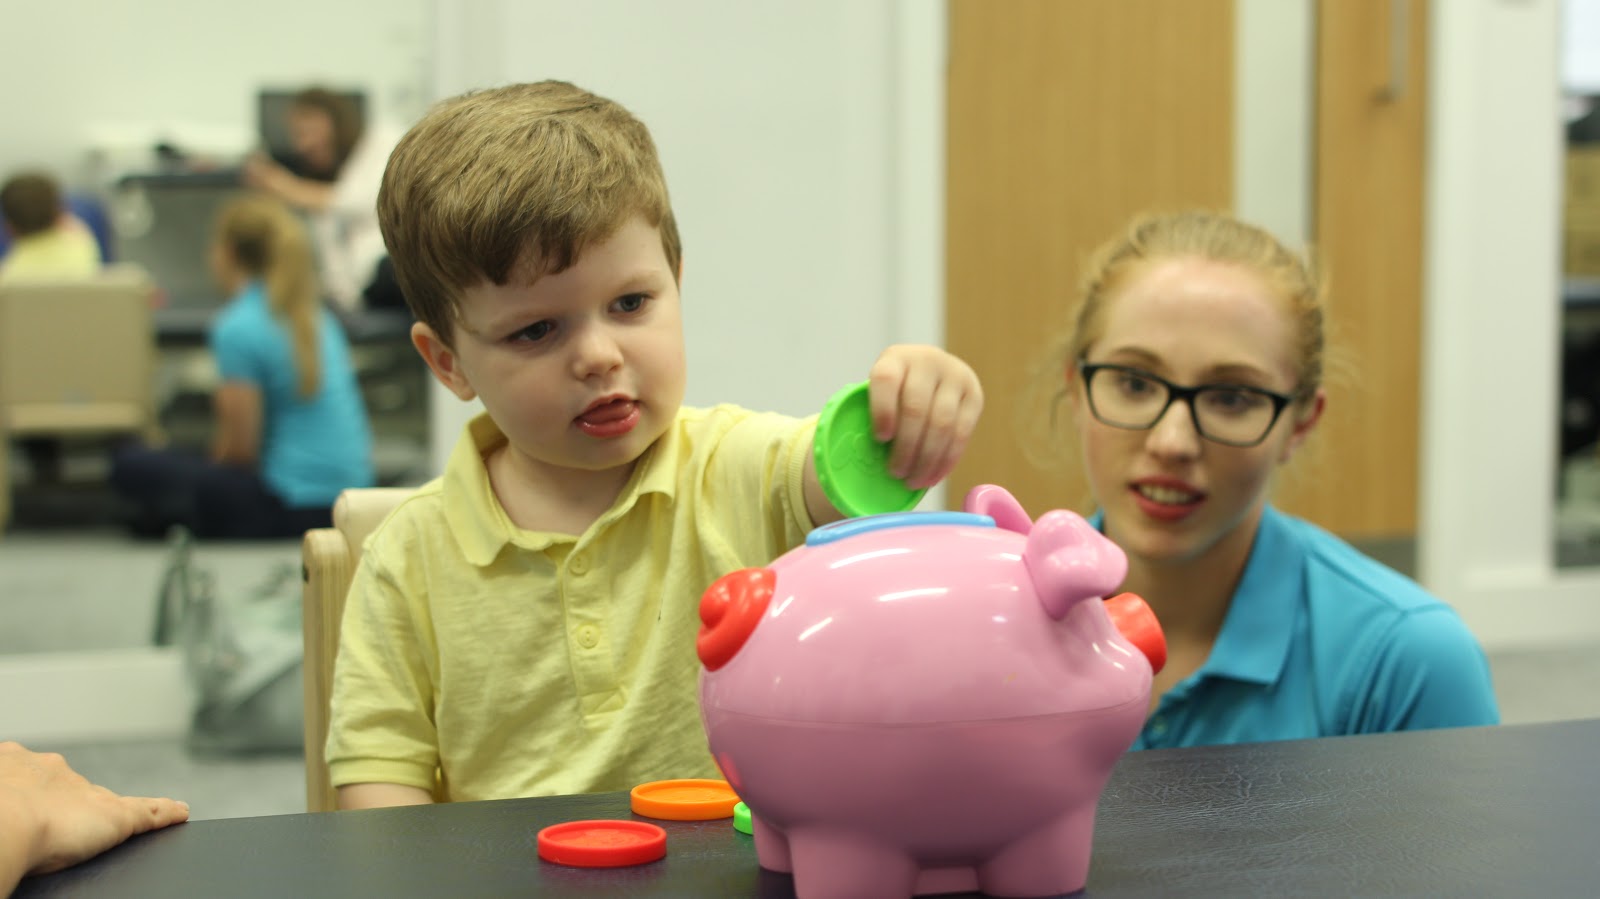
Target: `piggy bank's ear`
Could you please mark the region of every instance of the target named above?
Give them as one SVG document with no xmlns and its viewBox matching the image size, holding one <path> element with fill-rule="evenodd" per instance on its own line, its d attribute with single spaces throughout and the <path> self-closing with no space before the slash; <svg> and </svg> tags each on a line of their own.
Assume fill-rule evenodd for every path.
<svg viewBox="0 0 1600 899">
<path fill-rule="evenodd" d="M 988 516 L 993 519 L 998 527 L 1027 535 L 1033 527 L 1033 523 L 1019 502 L 1005 489 L 996 485 L 987 484 L 974 487 L 965 498 L 963 511 Z"/>
<path fill-rule="evenodd" d="M 1126 555 L 1078 514 L 1058 509 L 1046 514 L 1032 528 L 1024 554 L 1024 562 L 1041 602 L 1052 618 L 1061 619 L 1074 604 L 1086 599 L 1105 597 L 1118 587 L 1127 575 Z"/>
</svg>

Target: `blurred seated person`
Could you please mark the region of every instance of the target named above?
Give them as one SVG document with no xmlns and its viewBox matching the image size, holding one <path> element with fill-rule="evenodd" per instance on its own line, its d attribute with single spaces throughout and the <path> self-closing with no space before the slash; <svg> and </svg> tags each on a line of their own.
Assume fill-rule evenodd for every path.
<svg viewBox="0 0 1600 899">
<path fill-rule="evenodd" d="M 24 280 L 68 280 L 91 277 L 100 271 L 102 265 L 100 248 L 93 234 L 85 224 L 66 210 L 59 187 L 51 176 L 42 172 L 24 172 L 9 178 L 0 189 L 0 215 L 12 246 L 0 260 L 0 283 Z"/>
<path fill-rule="evenodd" d="M 376 204 L 383 171 L 399 135 L 368 121 L 347 97 L 317 86 L 300 92 L 289 106 L 287 126 L 300 175 L 260 152 L 247 160 L 242 173 L 246 184 L 271 194 L 311 217 L 324 290 L 340 312 L 351 313 L 361 308 L 405 308 L 391 269 L 382 265 L 387 256 L 377 221 Z"/>
<path fill-rule="evenodd" d="M 255 193 L 228 204 L 221 214 L 209 258 L 217 283 L 232 297 L 211 325 L 209 341 L 221 379 L 213 398 L 215 433 L 209 452 L 130 445 L 116 453 L 111 476 L 113 485 L 132 507 L 131 528 L 140 536 L 159 536 L 175 525 L 185 526 L 199 538 L 246 539 L 295 537 L 309 529 L 331 525 L 331 507 L 342 489 L 373 486 L 372 439 L 344 330 L 320 300 L 309 243 L 302 223 L 279 200 Z"/>
<path fill-rule="evenodd" d="M 11 246 L 0 260 L 0 283 L 73 280 L 92 277 L 102 269 L 100 246 L 89 228 L 66 209 L 57 182 L 44 172 L 23 172 L 8 179 L 0 189 L 0 217 Z M 17 440 L 29 460 L 33 483 L 56 483 L 61 480 L 63 449 L 61 440 L 54 437 L 28 437 Z"/>
</svg>

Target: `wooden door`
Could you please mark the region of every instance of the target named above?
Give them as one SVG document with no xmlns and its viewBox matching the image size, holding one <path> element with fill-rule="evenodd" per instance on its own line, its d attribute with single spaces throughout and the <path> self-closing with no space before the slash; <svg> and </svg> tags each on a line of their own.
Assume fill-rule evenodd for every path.
<svg viewBox="0 0 1600 899">
<path fill-rule="evenodd" d="M 1018 0 L 950 0 L 947 129 L 947 345 L 976 367 L 990 399 L 983 423 L 949 485 L 952 506 L 977 482 L 1005 484 L 1030 510 L 1090 507 L 1088 492 L 1063 427 L 1055 447 L 1046 444 L 1048 404 L 1029 400 L 1047 349 L 1065 325 L 1085 255 L 1138 211 L 1190 207 L 1232 207 L 1235 6 L 1232 0 Z M 1278 504 L 1349 537 L 1392 537 L 1412 534 L 1416 518 L 1421 287 L 1425 0 L 1339 0 L 1318 4 L 1313 240 L 1330 271 L 1335 341 L 1328 412 L 1310 447 L 1280 478 Z M 1409 52 L 1394 53 L 1397 35 Z"/>
<path fill-rule="evenodd" d="M 1427 0 L 1323 0 L 1317 7 L 1317 87 L 1314 240 L 1329 274 L 1331 337 L 1327 411 L 1304 459 L 1297 460 L 1279 482 L 1278 504 L 1348 538 L 1390 538 L 1413 536 L 1417 522 L 1421 355 L 1426 22 Z"/>
<path fill-rule="evenodd" d="M 1083 258 L 1138 211 L 1154 208 L 1229 208 L 1232 196 L 1233 0 L 1012 0 L 950 0 L 947 129 L 947 346 L 977 369 L 988 399 L 984 419 L 950 485 L 951 506 L 978 482 L 1003 484 L 1034 514 L 1053 507 L 1089 508 L 1088 492 L 1073 455 L 1044 446 L 1024 447 L 1049 411 L 1019 400 L 1051 338 L 1066 325 Z M 1045 458 L 1039 465 L 1030 462 L 1028 449 Z"/>
</svg>

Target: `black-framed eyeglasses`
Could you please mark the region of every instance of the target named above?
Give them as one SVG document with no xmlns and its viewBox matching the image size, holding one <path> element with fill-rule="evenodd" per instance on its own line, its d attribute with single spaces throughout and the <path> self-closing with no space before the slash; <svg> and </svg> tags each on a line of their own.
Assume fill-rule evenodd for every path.
<svg viewBox="0 0 1600 899">
<path fill-rule="evenodd" d="M 1174 402 L 1181 401 L 1187 405 L 1197 433 L 1211 441 L 1233 447 L 1253 447 L 1263 442 L 1293 397 L 1257 387 L 1231 384 L 1206 384 L 1189 387 L 1179 386 L 1140 368 L 1110 364 L 1091 364 L 1079 359 L 1077 368 L 1084 382 L 1091 412 L 1101 423 L 1128 430 L 1146 430 L 1156 425 Z"/>
</svg>

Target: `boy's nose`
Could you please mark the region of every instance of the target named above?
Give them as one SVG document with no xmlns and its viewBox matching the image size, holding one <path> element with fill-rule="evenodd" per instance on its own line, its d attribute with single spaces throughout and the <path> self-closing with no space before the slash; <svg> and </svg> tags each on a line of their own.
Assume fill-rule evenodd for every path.
<svg viewBox="0 0 1600 899">
<path fill-rule="evenodd" d="M 576 341 L 573 362 L 575 375 L 580 378 L 587 378 L 611 371 L 622 365 L 623 357 L 619 342 L 604 328 L 590 328 Z"/>
</svg>

